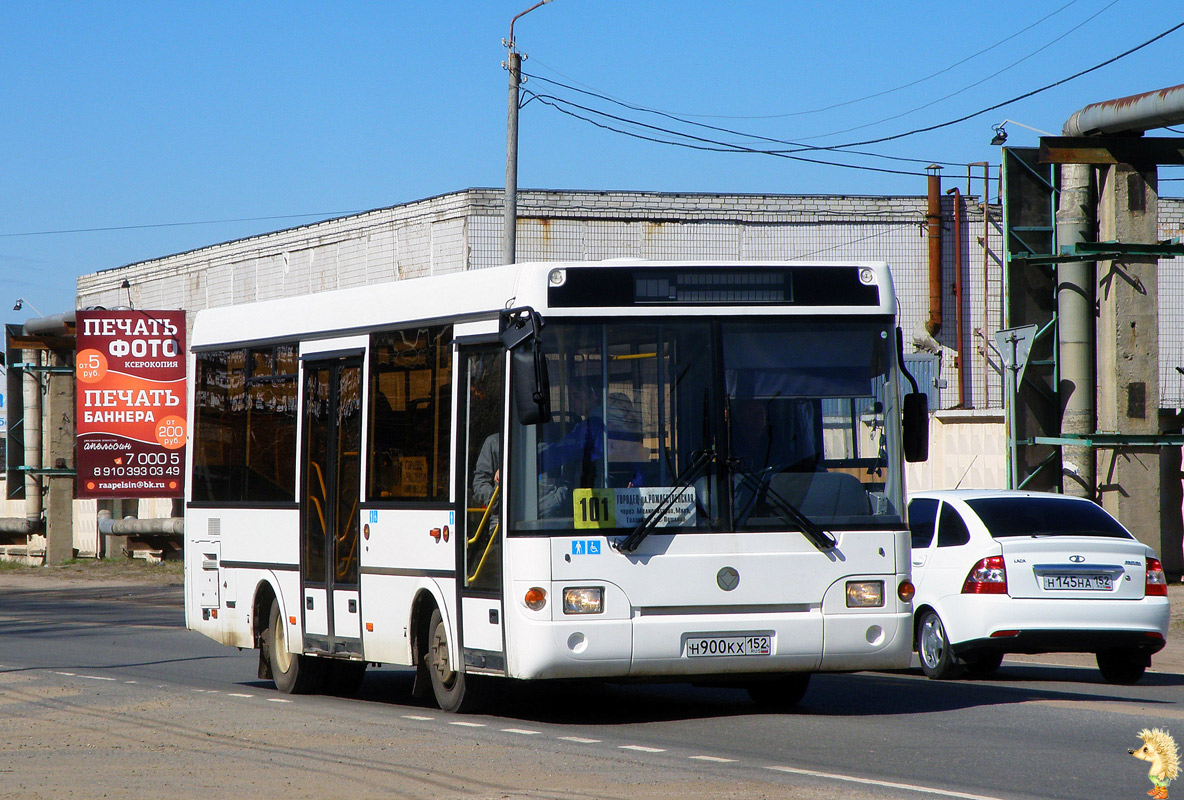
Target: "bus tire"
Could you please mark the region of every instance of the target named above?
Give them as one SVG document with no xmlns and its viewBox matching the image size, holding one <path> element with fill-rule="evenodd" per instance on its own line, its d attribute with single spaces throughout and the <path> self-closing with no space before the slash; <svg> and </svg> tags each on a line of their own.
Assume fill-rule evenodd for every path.
<svg viewBox="0 0 1184 800">
<path fill-rule="evenodd" d="M 286 628 L 281 616 L 278 598 L 272 603 L 268 633 L 268 653 L 273 681 L 277 689 L 287 694 L 301 694 L 315 692 L 322 684 L 325 673 L 324 664 L 314 657 L 292 653 L 288 650 Z"/>
<path fill-rule="evenodd" d="M 424 656 L 434 696 L 439 707 L 445 712 L 460 713 L 470 711 L 476 706 L 476 682 L 463 672 L 456 670 L 450 659 L 447 632 L 442 616 L 438 608 L 434 608 L 428 626 L 427 648 Z"/>
<path fill-rule="evenodd" d="M 804 672 L 788 674 L 771 680 L 756 680 L 747 684 L 746 688 L 750 697 L 757 705 L 770 710 L 783 711 L 792 709 L 802 700 L 809 684 L 811 673 Z"/>
</svg>

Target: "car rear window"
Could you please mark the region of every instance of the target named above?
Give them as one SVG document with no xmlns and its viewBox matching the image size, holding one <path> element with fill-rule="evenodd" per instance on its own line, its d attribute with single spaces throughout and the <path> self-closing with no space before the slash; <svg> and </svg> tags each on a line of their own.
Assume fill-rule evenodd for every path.
<svg viewBox="0 0 1184 800">
<path fill-rule="evenodd" d="M 979 517 L 994 538 L 1014 536 L 1102 536 L 1128 539 L 1133 538 L 1118 522 L 1100 507 L 1092 503 L 1054 497 L 1000 497 L 970 499 L 965 501 Z"/>
</svg>

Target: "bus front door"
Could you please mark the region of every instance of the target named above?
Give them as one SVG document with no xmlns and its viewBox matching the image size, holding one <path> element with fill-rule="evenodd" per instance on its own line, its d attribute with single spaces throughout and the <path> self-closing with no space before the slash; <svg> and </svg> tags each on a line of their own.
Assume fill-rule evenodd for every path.
<svg viewBox="0 0 1184 800">
<path fill-rule="evenodd" d="M 303 361 L 303 440 L 301 464 L 301 591 L 305 652 L 358 656 L 362 655 L 359 577 L 359 523 L 362 369 L 361 357 L 351 356 Z"/>
<path fill-rule="evenodd" d="M 501 477 L 505 395 L 505 349 L 499 346 L 461 346 L 459 362 L 462 366 L 462 382 L 458 392 L 458 464 L 462 470 L 457 495 L 461 502 L 457 517 L 461 521 L 457 547 L 460 640 L 466 671 L 505 674 L 503 615 L 502 509 Z"/>
</svg>

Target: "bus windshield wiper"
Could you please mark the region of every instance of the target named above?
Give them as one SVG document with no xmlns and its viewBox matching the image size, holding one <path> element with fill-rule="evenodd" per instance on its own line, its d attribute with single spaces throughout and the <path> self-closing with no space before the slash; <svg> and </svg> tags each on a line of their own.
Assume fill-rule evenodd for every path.
<svg viewBox="0 0 1184 800">
<path fill-rule="evenodd" d="M 823 529 L 806 515 L 791 502 L 771 488 L 771 474 L 762 479 L 748 470 L 739 459 L 732 459 L 727 462 L 729 470 L 740 477 L 745 486 L 753 492 L 752 507 L 762 495 L 765 502 L 775 510 L 783 522 L 794 525 L 820 550 L 826 550 L 836 547 L 837 541 L 833 535 Z"/>
<path fill-rule="evenodd" d="M 639 523 L 628 537 L 614 542 L 612 546 L 621 553 L 632 553 L 657 525 L 658 520 L 663 518 L 683 491 L 702 475 L 715 459 L 716 454 L 714 449 L 706 448 L 693 454 L 693 459 L 673 486 L 662 498 L 653 510 Z"/>
</svg>

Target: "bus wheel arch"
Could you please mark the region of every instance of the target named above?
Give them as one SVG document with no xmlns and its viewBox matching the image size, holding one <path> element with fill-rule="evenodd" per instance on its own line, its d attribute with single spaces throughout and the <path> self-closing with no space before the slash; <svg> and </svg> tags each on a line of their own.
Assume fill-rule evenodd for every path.
<svg viewBox="0 0 1184 800">
<path fill-rule="evenodd" d="M 292 652 L 287 640 L 288 630 L 278 598 L 273 600 L 269 615 L 267 642 L 272 680 L 280 691 L 290 694 L 302 694 L 315 692 L 323 686 L 327 673 L 327 662 L 323 659 L 297 652 Z"/>
<path fill-rule="evenodd" d="M 252 637 L 259 654 L 258 677 L 262 679 L 273 679 L 271 666 L 269 629 L 270 625 L 270 615 L 273 603 L 277 600 L 278 594 L 270 582 L 263 580 L 257 586 L 252 606 Z"/>
<path fill-rule="evenodd" d="M 427 653 L 430 636 L 430 623 L 433 612 L 438 610 L 440 605 L 432 592 L 427 589 L 420 589 L 411 606 L 411 614 L 409 625 L 411 657 L 416 670 L 412 691 L 413 696 L 421 699 L 429 697 L 432 693 L 432 685 L 427 663 Z"/>
</svg>

